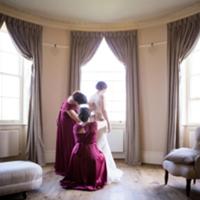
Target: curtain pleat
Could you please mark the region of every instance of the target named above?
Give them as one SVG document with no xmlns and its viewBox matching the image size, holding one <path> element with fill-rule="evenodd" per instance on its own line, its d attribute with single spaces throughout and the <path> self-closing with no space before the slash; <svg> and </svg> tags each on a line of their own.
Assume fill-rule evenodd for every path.
<svg viewBox="0 0 200 200">
<path fill-rule="evenodd" d="M 71 42 L 70 46 L 71 50 L 70 57 L 70 71 L 69 90 L 69 95 L 75 90 L 80 89 L 80 70 L 81 66 L 85 64 L 92 58 L 96 51 L 99 46 L 102 39 L 102 34 L 98 32 L 88 32 L 74 31 L 72 32 L 71 33 Z"/>
<path fill-rule="evenodd" d="M 0 13 L 0 29 L 3 24 L 4 20 L 4 15 Z"/>
</svg>

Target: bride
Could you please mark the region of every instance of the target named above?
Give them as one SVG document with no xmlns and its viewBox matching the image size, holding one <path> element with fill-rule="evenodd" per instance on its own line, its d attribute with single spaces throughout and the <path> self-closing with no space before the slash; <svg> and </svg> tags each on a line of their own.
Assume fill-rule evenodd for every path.
<svg viewBox="0 0 200 200">
<path fill-rule="evenodd" d="M 120 169 L 117 168 L 113 158 L 111 152 L 108 142 L 106 132 L 110 134 L 111 128 L 110 123 L 108 117 L 107 112 L 105 108 L 104 98 L 104 94 L 107 88 L 107 84 L 103 81 L 99 81 L 96 85 L 97 92 L 90 98 L 89 103 L 90 108 L 92 112 L 93 113 L 98 125 L 98 129 L 97 144 L 98 148 L 102 151 L 106 159 L 107 173 L 107 183 L 118 182 L 120 179 L 123 173 Z"/>
</svg>

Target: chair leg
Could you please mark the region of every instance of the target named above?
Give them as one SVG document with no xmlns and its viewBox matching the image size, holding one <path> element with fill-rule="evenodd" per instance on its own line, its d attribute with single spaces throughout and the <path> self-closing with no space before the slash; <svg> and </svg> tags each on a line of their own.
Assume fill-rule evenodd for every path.
<svg viewBox="0 0 200 200">
<path fill-rule="evenodd" d="M 22 195 L 24 200 L 28 197 L 27 196 L 26 192 L 23 192 Z"/>
<path fill-rule="evenodd" d="M 165 185 L 167 185 L 168 181 L 168 174 L 169 174 L 167 170 L 165 170 Z"/>
<path fill-rule="evenodd" d="M 191 187 L 191 179 L 186 179 L 186 194 L 189 198 Z"/>
<path fill-rule="evenodd" d="M 195 184 L 196 183 L 196 179 L 193 179 L 193 184 Z"/>
</svg>

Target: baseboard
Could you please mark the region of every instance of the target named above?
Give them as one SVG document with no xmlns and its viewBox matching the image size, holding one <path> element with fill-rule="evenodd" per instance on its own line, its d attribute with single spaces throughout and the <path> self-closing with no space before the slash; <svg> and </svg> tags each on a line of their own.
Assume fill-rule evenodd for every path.
<svg viewBox="0 0 200 200">
<path fill-rule="evenodd" d="M 55 150 L 45 150 L 45 160 L 47 164 L 50 163 L 54 163 L 55 161 Z M 117 159 L 124 159 L 125 158 L 125 154 L 123 152 L 121 153 L 112 153 L 114 158 Z"/>
<path fill-rule="evenodd" d="M 50 163 L 54 163 L 55 161 L 55 150 L 45 150 L 45 160 L 47 164 Z"/>
<path fill-rule="evenodd" d="M 125 153 L 121 152 L 116 152 L 112 153 L 114 159 L 125 159 Z"/>
<path fill-rule="evenodd" d="M 152 151 L 143 151 L 143 163 L 152 164 L 162 164 L 162 163 L 164 156 L 164 152 Z"/>
<path fill-rule="evenodd" d="M 143 156 L 142 161 L 143 163 L 152 164 L 162 164 L 162 163 L 164 156 L 164 152 L 152 151 L 143 151 Z M 55 161 L 55 150 L 46 150 L 45 153 L 45 159 L 46 163 L 54 163 Z M 123 153 L 113 153 L 113 157 L 116 159 L 123 159 L 125 158 L 125 154 Z"/>
</svg>

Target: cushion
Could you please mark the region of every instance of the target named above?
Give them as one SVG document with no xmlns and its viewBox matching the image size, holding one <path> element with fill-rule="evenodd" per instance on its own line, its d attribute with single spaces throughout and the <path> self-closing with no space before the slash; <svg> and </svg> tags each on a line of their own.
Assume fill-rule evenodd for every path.
<svg viewBox="0 0 200 200">
<path fill-rule="evenodd" d="M 193 165 L 186 165 L 175 163 L 171 161 L 167 160 L 166 159 L 163 163 L 163 168 L 169 172 L 171 174 L 175 176 L 180 176 L 184 177 L 188 179 L 193 179 L 198 177 L 194 168 Z"/>
<path fill-rule="evenodd" d="M 165 158 L 165 160 L 173 161 L 174 163 L 187 164 L 193 164 L 197 155 L 200 155 L 200 151 L 198 150 L 193 149 L 189 148 L 178 148 L 180 149 L 176 149 L 170 152 Z"/>
<path fill-rule="evenodd" d="M 37 189 L 41 186 L 42 182 L 42 169 L 38 164 L 28 161 L 11 161 L 9 162 L 1 162 L 0 165 L 0 196 L 10 194 L 27 191 L 35 189 Z"/>
</svg>

